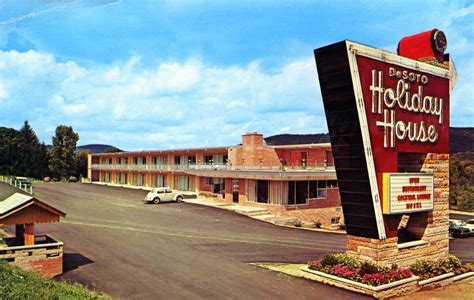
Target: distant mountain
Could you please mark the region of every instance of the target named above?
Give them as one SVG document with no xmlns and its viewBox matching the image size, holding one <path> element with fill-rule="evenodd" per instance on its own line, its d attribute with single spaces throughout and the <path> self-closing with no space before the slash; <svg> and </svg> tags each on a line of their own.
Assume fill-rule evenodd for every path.
<svg viewBox="0 0 474 300">
<path fill-rule="evenodd" d="M 450 153 L 455 154 L 453 153 L 474 152 L 474 127 L 467 127 L 463 128 L 451 127 L 450 130 Z"/>
<path fill-rule="evenodd" d="M 301 144 L 324 143 L 330 143 L 329 134 L 281 134 L 264 138 L 268 145 L 271 145 L 275 146 L 280 145 L 296 145 Z M 474 127 L 459 128 L 455 127 L 450 127 L 450 141 L 451 139 L 450 151 L 452 154 L 457 153 L 474 152 Z"/>
<path fill-rule="evenodd" d="M 77 152 L 82 152 L 87 151 L 91 153 L 95 153 L 114 152 L 121 152 L 123 151 L 111 145 L 99 144 L 89 144 L 87 145 L 77 146 L 76 151 Z"/>
<path fill-rule="evenodd" d="M 276 146 L 281 145 L 290 145 L 305 144 L 326 143 L 330 143 L 329 134 L 279 134 L 281 135 L 276 135 L 264 138 L 268 146 L 269 145 Z"/>
</svg>

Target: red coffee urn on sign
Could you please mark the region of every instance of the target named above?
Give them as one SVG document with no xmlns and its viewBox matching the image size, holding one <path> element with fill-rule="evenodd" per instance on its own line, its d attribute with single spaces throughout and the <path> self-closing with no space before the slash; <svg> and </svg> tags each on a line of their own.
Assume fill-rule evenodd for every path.
<svg viewBox="0 0 474 300">
<path fill-rule="evenodd" d="M 442 63 L 444 60 L 444 52 L 447 47 L 447 40 L 445 34 L 441 31 L 437 29 L 432 30 L 405 37 L 401 39 L 398 45 L 398 55 L 417 60 L 423 58 L 435 58 Z"/>
</svg>

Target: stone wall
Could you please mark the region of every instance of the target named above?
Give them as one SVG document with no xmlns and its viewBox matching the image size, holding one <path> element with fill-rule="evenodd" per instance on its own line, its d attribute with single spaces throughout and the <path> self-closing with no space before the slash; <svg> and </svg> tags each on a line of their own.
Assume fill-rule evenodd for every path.
<svg viewBox="0 0 474 300">
<path fill-rule="evenodd" d="M 11 265 L 19 267 L 24 270 L 37 272 L 43 275 L 43 276 L 52 277 L 59 275 L 63 273 L 63 247 L 62 243 L 52 243 L 50 244 L 33 246 L 17 247 L 6 247 L 0 248 L 0 258 L 10 263 Z"/>
<path fill-rule="evenodd" d="M 347 251 L 352 254 L 357 256 L 361 259 L 387 265 L 396 264 L 400 267 L 405 267 L 410 265 L 419 260 L 435 260 L 447 257 L 449 254 L 449 236 L 448 232 L 449 214 L 449 154 L 440 154 L 428 153 L 424 159 L 421 168 L 422 172 L 432 173 L 434 176 L 434 206 L 433 211 L 411 214 L 407 225 L 407 229 L 415 234 L 420 238 L 420 242 L 414 242 L 403 244 L 398 244 L 398 238 L 389 238 L 385 240 L 381 240 L 352 236 L 347 236 Z"/>
</svg>

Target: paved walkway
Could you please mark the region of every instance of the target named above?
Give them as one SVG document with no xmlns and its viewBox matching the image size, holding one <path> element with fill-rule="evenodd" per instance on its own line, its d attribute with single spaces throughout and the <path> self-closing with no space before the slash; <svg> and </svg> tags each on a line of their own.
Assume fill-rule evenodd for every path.
<svg viewBox="0 0 474 300">
<path fill-rule="evenodd" d="M 254 219 L 270 223 L 277 225 L 282 226 L 303 230 L 308 230 L 342 234 L 346 234 L 346 230 L 334 230 L 322 228 L 300 227 L 296 227 L 292 225 L 292 222 L 296 221 L 296 218 L 292 217 L 284 216 L 278 216 L 271 213 L 267 210 L 265 208 L 259 207 L 244 206 L 233 203 L 231 204 L 221 202 L 217 200 L 213 201 L 213 199 L 198 196 L 197 198 L 191 199 L 184 199 L 183 202 L 199 205 L 208 206 L 231 211 L 241 214 Z"/>
<path fill-rule="evenodd" d="M 466 216 L 470 216 L 474 217 L 474 212 L 470 212 L 455 210 L 450 210 L 449 213 L 452 214 L 462 215 Z"/>
</svg>

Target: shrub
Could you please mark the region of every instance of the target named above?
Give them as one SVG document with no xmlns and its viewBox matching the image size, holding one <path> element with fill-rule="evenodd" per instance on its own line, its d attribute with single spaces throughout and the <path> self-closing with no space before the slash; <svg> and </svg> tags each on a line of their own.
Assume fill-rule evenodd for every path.
<svg viewBox="0 0 474 300">
<path fill-rule="evenodd" d="M 436 261 L 427 261 L 429 260 L 422 261 L 418 261 L 409 268 L 415 275 L 420 276 L 421 280 L 427 279 L 444 274 L 452 272 L 456 274 L 461 274 L 469 271 L 472 265 L 468 264 L 462 266 L 460 259 L 453 255 L 449 255 L 448 258 Z"/>
<path fill-rule="evenodd" d="M 294 226 L 297 227 L 302 227 L 302 221 L 298 220 L 297 219 L 294 223 Z"/>
<path fill-rule="evenodd" d="M 361 265 L 360 264 L 357 259 L 345 253 L 337 253 L 333 254 L 328 254 L 323 257 L 320 262 L 322 266 L 333 266 L 338 264 L 349 267 L 354 269 L 359 267 Z"/>
<path fill-rule="evenodd" d="M 319 219 L 318 220 L 314 222 L 314 227 L 316 228 L 320 228 L 322 224 Z"/>
<path fill-rule="evenodd" d="M 390 270 L 386 267 L 380 266 L 370 262 L 362 262 L 360 267 L 360 271 L 361 275 L 370 274 L 380 273 L 389 271 Z"/>
</svg>

